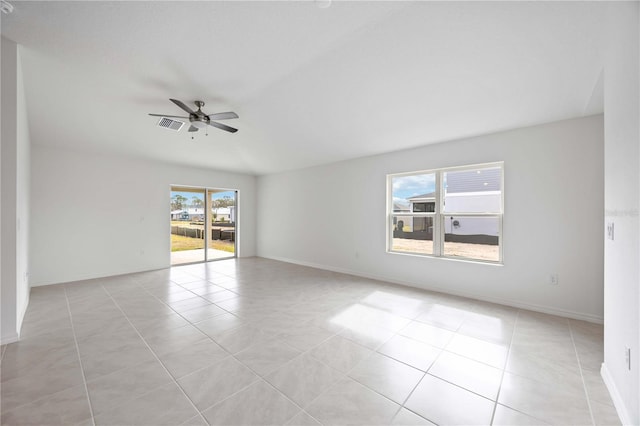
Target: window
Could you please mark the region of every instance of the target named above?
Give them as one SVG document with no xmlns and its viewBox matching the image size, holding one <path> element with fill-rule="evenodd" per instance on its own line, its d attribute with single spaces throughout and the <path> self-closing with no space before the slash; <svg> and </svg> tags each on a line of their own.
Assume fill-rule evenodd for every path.
<svg viewBox="0 0 640 426">
<path fill-rule="evenodd" d="M 497 263 L 502 262 L 503 176 L 503 163 L 489 164 L 389 175 L 388 180 L 390 210 L 388 216 L 389 252 L 404 253 L 473 260 Z"/>
<path fill-rule="evenodd" d="M 415 202 L 411 205 L 413 206 L 413 212 L 435 212 L 435 202 Z"/>
</svg>

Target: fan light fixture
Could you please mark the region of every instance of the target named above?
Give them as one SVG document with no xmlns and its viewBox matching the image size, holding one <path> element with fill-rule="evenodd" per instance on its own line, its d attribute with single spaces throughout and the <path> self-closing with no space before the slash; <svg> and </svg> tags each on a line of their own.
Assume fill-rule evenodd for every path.
<svg viewBox="0 0 640 426">
<path fill-rule="evenodd" d="M 202 121 L 196 120 L 194 120 L 190 122 L 191 125 L 199 129 L 203 129 L 207 127 L 207 123 Z"/>
<path fill-rule="evenodd" d="M 188 114 L 188 116 L 180 116 L 161 114 L 148 114 L 151 116 L 161 117 L 165 119 L 170 119 L 174 118 L 183 119 L 188 119 L 190 124 L 187 132 L 196 132 L 201 129 L 208 130 L 209 125 L 210 126 L 232 133 L 237 132 L 237 129 L 218 122 L 218 120 L 235 119 L 240 117 L 233 111 L 210 114 L 206 114 L 200 110 L 205 104 L 204 102 L 198 100 L 194 102 L 198 109 L 195 111 L 180 101 L 175 99 L 169 99 L 172 102 Z"/>
</svg>

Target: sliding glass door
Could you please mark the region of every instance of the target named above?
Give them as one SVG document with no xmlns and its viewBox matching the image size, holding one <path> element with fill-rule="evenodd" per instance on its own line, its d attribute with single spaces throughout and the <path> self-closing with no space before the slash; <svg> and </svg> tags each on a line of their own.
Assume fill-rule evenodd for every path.
<svg viewBox="0 0 640 426">
<path fill-rule="evenodd" d="M 208 222 L 211 226 L 211 230 L 206 234 L 211 236 L 207 246 L 207 257 L 209 260 L 226 258 L 235 256 L 236 248 L 236 197 L 237 191 L 220 190 L 212 189 L 207 192 L 208 196 L 207 202 L 210 204 L 211 218 Z"/>
<path fill-rule="evenodd" d="M 237 191 L 222 189 L 197 188 L 182 186 L 172 186 L 170 195 L 171 237 L 171 265 L 187 264 L 234 257 L 236 252 L 236 241 Z"/>
</svg>

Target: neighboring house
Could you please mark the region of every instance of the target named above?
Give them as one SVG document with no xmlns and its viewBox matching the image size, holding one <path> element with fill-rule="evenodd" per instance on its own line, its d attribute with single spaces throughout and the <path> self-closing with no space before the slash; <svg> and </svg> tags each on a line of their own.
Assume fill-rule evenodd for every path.
<svg viewBox="0 0 640 426">
<path fill-rule="evenodd" d="M 435 192 L 431 192 L 425 194 L 417 195 L 408 199 L 410 203 L 410 211 L 415 213 L 418 212 L 435 212 Z M 426 232 L 432 234 L 433 232 L 433 217 L 413 217 L 413 221 L 410 225 L 410 232 Z"/>
<path fill-rule="evenodd" d="M 501 169 L 487 169 L 482 171 L 474 170 L 450 172 L 446 174 L 444 201 L 444 226 L 445 234 L 466 235 L 481 235 L 498 236 L 499 230 L 495 218 L 462 216 L 455 213 L 478 213 L 497 212 L 501 210 Z M 409 206 L 408 211 L 414 213 L 435 212 L 436 195 L 434 191 L 408 198 Z M 433 233 L 433 217 L 406 217 L 404 221 L 404 232 L 425 232 L 429 234 Z M 394 214 L 396 211 L 396 204 L 394 204 Z"/>
<path fill-rule="evenodd" d="M 176 221 L 203 221 L 205 210 L 201 208 L 194 208 L 180 209 L 171 211 L 171 220 Z M 235 206 L 229 206 L 231 207 L 219 208 L 213 208 L 212 211 L 211 217 L 218 221 L 235 222 L 236 220 Z"/>
<path fill-rule="evenodd" d="M 204 220 L 204 208 L 189 208 L 176 210 L 171 211 L 171 220 L 182 220 L 186 221 L 195 220 L 200 220 L 200 221 Z"/>
<path fill-rule="evenodd" d="M 222 221 L 223 219 L 227 222 L 236 222 L 235 211 L 235 206 L 228 206 L 230 207 L 212 208 L 212 214 L 216 221 Z"/>
<path fill-rule="evenodd" d="M 402 216 L 401 213 L 410 213 L 410 205 L 404 204 L 405 203 L 393 202 L 393 214 L 394 212 L 393 221 L 394 229 L 402 231 L 411 232 L 412 228 L 412 220 L 411 216 Z M 398 228 L 398 225 L 401 221 L 402 229 Z M 401 214 L 396 216 L 397 213 Z"/>
<path fill-rule="evenodd" d="M 189 220 L 189 216 L 187 211 L 182 209 L 178 209 L 176 210 L 172 210 L 171 213 L 171 221 L 186 220 L 184 221 Z"/>
<path fill-rule="evenodd" d="M 455 215 L 455 213 L 493 213 L 501 211 L 501 192 L 502 180 L 501 169 L 495 167 L 494 169 L 472 170 L 451 172 L 446 174 L 445 194 L 444 198 L 445 234 L 466 235 L 486 235 L 494 237 L 499 236 L 499 224 L 495 217 L 472 217 Z"/>
</svg>

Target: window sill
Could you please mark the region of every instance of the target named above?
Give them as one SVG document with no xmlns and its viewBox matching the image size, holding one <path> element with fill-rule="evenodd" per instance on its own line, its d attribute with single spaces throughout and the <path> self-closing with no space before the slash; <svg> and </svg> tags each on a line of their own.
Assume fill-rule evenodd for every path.
<svg viewBox="0 0 640 426">
<path fill-rule="evenodd" d="M 504 262 L 500 261 L 492 261 L 475 259 L 458 257 L 446 256 L 438 256 L 430 254 L 425 254 L 405 252 L 401 252 L 397 251 L 387 250 L 386 254 L 397 255 L 414 257 L 423 258 L 428 258 L 444 260 L 448 261 L 470 263 L 483 265 L 498 266 L 504 266 Z"/>
</svg>

